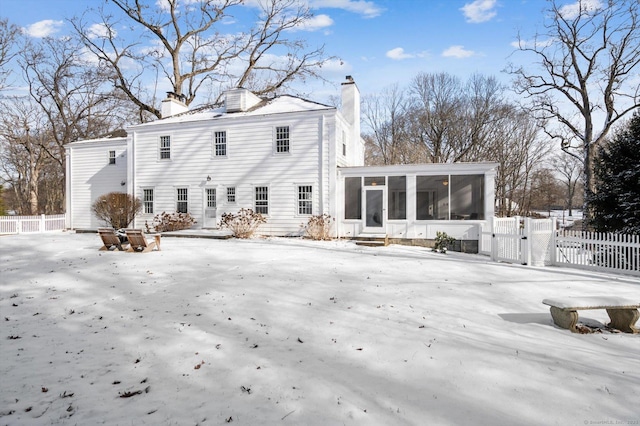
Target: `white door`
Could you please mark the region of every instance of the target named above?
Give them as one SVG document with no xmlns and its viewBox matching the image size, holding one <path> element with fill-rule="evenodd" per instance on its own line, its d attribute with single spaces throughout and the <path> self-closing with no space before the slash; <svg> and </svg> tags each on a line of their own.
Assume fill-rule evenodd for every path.
<svg viewBox="0 0 640 426">
<path fill-rule="evenodd" d="M 216 197 L 216 188 L 205 188 L 204 201 L 203 228 L 217 228 L 217 220 Z"/>
<path fill-rule="evenodd" d="M 385 194 L 384 187 L 370 188 L 365 187 L 364 192 L 364 232 L 379 233 L 385 233 L 385 217 L 386 209 L 384 208 Z"/>
</svg>

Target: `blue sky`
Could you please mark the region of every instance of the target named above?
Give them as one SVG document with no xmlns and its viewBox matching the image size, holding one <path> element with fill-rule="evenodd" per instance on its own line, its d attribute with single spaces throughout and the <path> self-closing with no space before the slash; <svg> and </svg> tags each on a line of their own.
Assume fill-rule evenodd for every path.
<svg viewBox="0 0 640 426">
<path fill-rule="evenodd" d="M 414 76 L 421 72 L 446 72 L 457 75 L 464 79 L 476 72 L 497 77 L 508 84 L 510 77 L 501 72 L 509 61 L 526 60 L 520 55 L 510 56 L 514 50 L 513 44 L 519 31 L 526 39 L 542 28 L 544 13 L 547 2 L 542 0 L 309 0 L 317 17 L 312 27 L 300 32 L 312 46 L 324 44 L 327 54 L 339 57 L 343 61 L 324 68 L 324 76 L 337 84 L 333 87 L 318 87 L 315 99 L 321 100 L 326 93 L 338 94 L 338 84 L 343 81 L 345 75 L 353 75 L 363 95 L 375 93 L 392 84 L 407 85 Z M 0 0 L 0 16 L 23 28 L 33 37 L 63 35 L 72 29 L 65 19 L 80 14 L 88 7 L 101 5 L 104 0 Z M 570 5 L 577 0 L 566 0 L 558 3 Z"/>
</svg>

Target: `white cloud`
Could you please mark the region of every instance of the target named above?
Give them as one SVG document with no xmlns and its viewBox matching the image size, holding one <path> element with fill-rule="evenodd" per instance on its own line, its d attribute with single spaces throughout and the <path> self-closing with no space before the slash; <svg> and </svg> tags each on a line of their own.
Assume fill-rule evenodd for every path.
<svg viewBox="0 0 640 426">
<path fill-rule="evenodd" d="M 414 55 L 406 53 L 405 52 L 403 48 L 399 47 L 397 47 L 386 52 L 386 56 L 389 58 L 396 60 L 400 60 L 412 58 L 414 57 Z"/>
<path fill-rule="evenodd" d="M 462 45 L 453 45 L 447 49 L 442 52 L 442 57 L 451 57 L 460 59 L 470 57 L 475 55 L 475 52 L 469 50 L 465 50 Z"/>
<path fill-rule="evenodd" d="M 92 39 L 95 38 L 107 38 L 110 36 L 115 37 L 117 34 L 115 30 L 110 28 L 103 23 L 95 23 L 88 28 L 87 32 L 87 36 Z"/>
<path fill-rule="evenodd" d="M 311 19 L 307 20 L 303 23 L 295 28 L 296 30 L 309 31 L 314 31 L 331 26 L 334 22 L 329 16 L 324 14 L 320 14 L 312 17 Z"/>
<path fill-rule="evenodd" d="M 471 3 L 466 4 L 459 10 L 462 10 L 467 22 L 474 23 L 479 23 L 488 21 L 494 17 L 497 13 L 494 9 L 496 5 L 496 0 L 476 0 Z"/>
<path fill-rule="evenodd" d="M 38 22 L 34 23 L 23 29 L 25 33 L 32 37 L 41 38 L 49 36 L 59 31 L 62 26 L 64 25 L 64 21 L 43 20 Z"/>
<path fill-rule="evenodd" d="M 314 8 L 334 8 L 341 9 L 362 15 L 366 18 L 373 18 L 381 15 L 384 9 L 376 5 L 373 1 L 359 0 L 311 0 L 310 5 Z"/>
<path fill-rule="evenodd" d="M 601 9 L 603 6 L 601 0 L 578 0 L 574 3 L 570 4 L 564 6 L 559 9 L 559 14 L 565 19 L 574 19 L 578 17 L 582 10 L 582 13 L 587 12 L 592 12 Z"/>
</svg>

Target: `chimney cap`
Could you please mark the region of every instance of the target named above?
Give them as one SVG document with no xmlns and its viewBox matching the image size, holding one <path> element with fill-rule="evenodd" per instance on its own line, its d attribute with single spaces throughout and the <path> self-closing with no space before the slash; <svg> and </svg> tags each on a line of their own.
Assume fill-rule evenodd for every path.
<svg viewBox="0 0 640 426">
<path fill-rule="evenodd" d="M 174 92 L 170 91 L 167 92 L 167 99 L 175 99 L 185 103 L 186 100 L 186 95 L 182 94 L 178 94 Z"/>
</svg>

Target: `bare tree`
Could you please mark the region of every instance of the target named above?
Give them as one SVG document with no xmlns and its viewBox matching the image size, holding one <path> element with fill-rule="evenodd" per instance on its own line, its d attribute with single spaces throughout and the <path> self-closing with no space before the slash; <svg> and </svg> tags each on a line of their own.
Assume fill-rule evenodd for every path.
<svg viewBox="0 0 640 426">
<path fill-rule="evenodd" d="M 402 164 L 413 163 L 419 160 L 419 156 L 414 146 L 410 144 L 407 136 L 408 116 L 408 101 L 403 90 L 395 84 L 384 89 L 380 94 L 368 96 L 363 99 L 363 119 L 365 126 L 369 131 L 364 134 L 367 164 Z"/>
<path fill-rule="evenodd" d="M 189 2 L 177 0 L 110 0 L 124 15 L 125 20 L 133 23 L 132 31 L 138 33 L 139 42 L 126 43 L 118 33 L 118 28 L 124 31 L 121 21 L 101 10 L 102 27 L 90 26 L 80 18 L 71 21 L 88 49 L 96 55 L 102 63 L 111 70 L 111 79 L 141 111 L 141 119 L 146 113 L 160 118 L 161 114 L 156 107 L 156 94 L 144 91 L 144 80 L 152 72 L 157 87 L 161 75 L 169 80 L 173 92 L 183 98 L 187 105 L 192 103 L 201 87 L 206 84 L 218 84 L 221 90 L 228 87 L 245 87 L 259 94 L 273 93 L 296 79 L 319 77 L 318 70 L 330 59 L 324 56 L 324 46 L 310 50 L 303 38 L 287 38 L 306 25 L 313 16 L 306 1 L 298 0 L 261 0 L 250 3 L 259 9 L 254 26 L 241 33 L 225 34 L 220 27 L 224 20 L 232 17 L 234 11 L 243 12 L 240 8 L 246 7 L 243 0 L 202 0 Z M 142 42 L 150 42 L 146 47 Z"/>
<path fill-rule="evenodd" d="M 555 170 L 561 178 L 559 180 L 564 190 L 564 206 L 568 211 L 568 215 L 572 217 L 577 193 L 583 176 L 583 163 L 580 158 L 562 153 L 553 157 L 551 162 Z"/>
<path fill-rule="evenodd" d="M 43 171 L 50 159 L 43 147 L 50 135 L 46 130 L 46 122 L 41 111 L 27 98 L 10 97 L 0 100 L 0 154 L 3 180 L 9 184 L 14 194 L 13 198 L 16 202 L 12 209 L 24 214 L 32 214 L 45 213 L 39 207 L 38 200 L 40 195 L 39 190 Z"/>
<path fill-rule="evenodd" d="M 18 27 L 8 22 L 7 18 L 0 20 L 0 91 L 4 88 L 11 71 L 7 66 L 10 61 L 14 58 L 17 53 L 17 40 L 19 37 L 19 31 Z"/>
<path fill-rule="evenodd" d="M 522 67 L 511 66 L 508 71 L 516 77 L 516 91 L 529 97 L 531 112 L 546 119 L 545 132 L 552 138 L 560 141 L 562 150 L 572 155 L 579 156 L 584 166 L 585 202 L 588 203 L 589 195 L 597 190 L 592 170 L 596 148 L 603 143 L 612 126 L 630 111 L 640 106 L 639 87 L 633 80 L 635 70 L 640 62 L 640 28 L 638 20 L 639 4 L 637 0 L 608 0 L 604 5 L 584 0 L 577 0 L 575 5 L 559 7 L 556 0 L 551 0 L 550 19 L 545 25 L 545 32 L 536 35 L 533 41 L 519 39 L 519 50 L 532 54 L 537 60 L 536 66 Z M 588 226 L 591 211 L 585 203 L 585 218 L 584 226 Z"/>
</svg>

